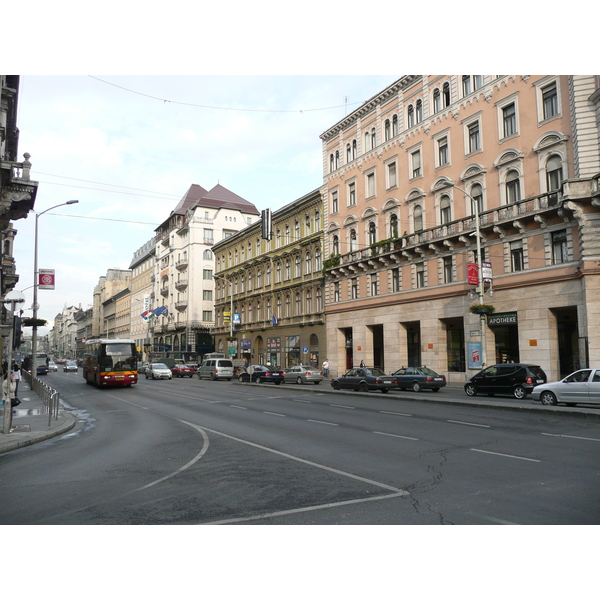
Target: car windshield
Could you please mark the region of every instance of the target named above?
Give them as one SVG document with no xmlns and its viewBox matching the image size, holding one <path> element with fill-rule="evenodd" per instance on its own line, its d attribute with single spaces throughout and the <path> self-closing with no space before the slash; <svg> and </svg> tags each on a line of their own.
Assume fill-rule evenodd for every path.
<svg viewBox="0 0 600 600">
<path fill-rule="evenodd" d="M 366 369 L 367 373 L 368 373 L 374 376 L 380 376 L 385 375 L 385 372 L 382 370 L 378 368 L 373 368 L 369 369 Z"/>
<path fill-rule="evenodd" d="M 167 366 L 164 364 L 160 363 L 156 363 L 152 365 L 153 370 L 154 369 L 167 369 Z"/>
<path fill-rule="evenodd" d="M 66 365 L 69 366 L 76 366 L 76 363 L 72 361 L 67 361 Z"/>
</svg>

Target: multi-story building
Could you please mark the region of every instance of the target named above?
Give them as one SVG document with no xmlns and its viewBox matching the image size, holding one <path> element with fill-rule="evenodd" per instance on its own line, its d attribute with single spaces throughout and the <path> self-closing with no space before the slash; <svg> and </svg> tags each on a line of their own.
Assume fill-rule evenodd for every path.
<svg viewBox="0 0 600 600">
<path fill-rule="evenodd" d="M 131 282 L 131 300 L 130 337 L 135 341 L 143 360 L 148 361 L 152 343 L 151 330 L 152 320 L 141 316 L 153 307 L 154 295 L 153 285 L 155 280 L 154 270 L 156 246 L 156 241 L 154 237 L 135 252 L 129 267 L 132 273 Z"/>
<path fill-rule="evenodd" d="M 51 343 L 50 350 L 51 354 L 63 358 L 73 359 L 77 356 L 78 342 L 79 315 L 82 311 L 81 307 L 69 306 L 65 304 L 62 311 L 55 316 L 51 339 Z"/>
<path fill-rule="evenodd" d="M 117 337 L 117 332 L 123 333 L 124 319 L 130 318 L 130 313 L 125 318 L 122 313 L 122 309 L 117 310 L 117 301 L 116 296 L 124 290 L 129 289 L 131 278 L 131 270 L 108 269 L 106 276 L 100 276 L 98 285 L 94 287 L 93 298 L 93 310 L 92 337 Z"/>
<path fill-rule="evenodd" d="M 77 323 L 76 341 L 77 347 L 77 357 L 82 358 L 85 352 L 85 344 L 87 340 L 92 338 L 93 310 L 92 306 L 89 304 L 86 310 L 80 310 L 76 313 L 74 318 Z"/>
<path fill-rule="evenodd" d="M 257 220 L 259 213 L 254 205 L 220 185 L 209 191 L 194 183 L 166 220 L 156 229 L 157 237 L 155 256 L 154 308 L 166 307 L 166 313 L 153 318 L 153 351 L 158 356 L 180 357 L 191 361 L 196 360 L 203 354 L 212 350 L 214 346 L 211 330 L 214 325 L 214 256 L 212 250 L 214 244 L 234 234 Z"/>
<path fill-rule="evenodd" d="M 525 362 L 542 365 L 551 379 L 600 360 L 599 316 L 600 312 L 600 154 L 599 147 L 600 93 L 597 76 L 414 76 L 402 77 L 321 135 L 324 167 L 326 272 L 326 310 L 328 353 L 332 366 L 342 370 L 363 359 L 388 371 L 407 365 L 425 364 L 459 382 L 482 363 Z M 493 305 L 495 312 L 487 318 L 470 312 L 471 303 Z M 475 284 L 468 277 L 469 263 L 486 268 L 475 272 Z"/>
<path fill-rule="evenodd" d="M 247 227 L 236 234 L 214 245 L 216 264 L 215 342 L 216 350 L 232 357 L 256 364 L 270 364 L 284 368 L 299 364 L 320 366 L 325 357 L 326 343 L 323 315 L 322 230 L 323 201 L 321 191 L 316 190 L 272 213 L 272 237 L 270 241 L 261 238 L 262 226 L 261 221 Z"/>
</svg>

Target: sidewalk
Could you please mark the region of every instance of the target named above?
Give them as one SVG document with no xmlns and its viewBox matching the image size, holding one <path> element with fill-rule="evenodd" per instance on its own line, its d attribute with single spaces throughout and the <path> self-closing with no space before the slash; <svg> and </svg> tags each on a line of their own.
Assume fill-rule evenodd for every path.
<svg viewBox="0 0 600 600">
<path fill-rule="evenodd" d="M 20 405 L 13 409 L 13 419 L 12 424 L 14 431 L 7 434 L 2 434 L 2 416 L 4 407 L 0 405 L 0 454 L 41 442 L 63 434 L 71 430 L 76 425 L 76 417 L 71 412 L 60 410 L 57 418 L 49 417 L 48 410 L 44 405 L 42 401 L 30 387 L 24 378 L 19 385 L 18 396 L 21 401 Z"/>
</svg>

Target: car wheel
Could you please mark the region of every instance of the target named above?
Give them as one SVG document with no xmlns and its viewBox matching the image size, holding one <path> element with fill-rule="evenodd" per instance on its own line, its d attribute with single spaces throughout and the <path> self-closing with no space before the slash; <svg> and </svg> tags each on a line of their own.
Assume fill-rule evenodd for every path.
<svg viewBox="0 0 600 600">
<path fill-rule="evenodd" d="M 211 373 L 210 376 L 211 381 L 215 381 L 216 378 L 214 373 Z"/>
<path fill-rule="evenodd" d="M 418 382 L 414 382 L 412 386 L 412 390 L 415 392 L 420 392 L 421 390 L 421 386 Z"/>
<path fill-rule="evenodd" d="M 341 388 L 341 387 L 338 381 L 333 381 L 332 380 L 331 385 L 334 390 L 340 390 Z"/>
<path fill-rule="evenodd" d="M 476 396 L 477 394 L 477 389 L 475 385 L 471 383 L 470 383 L 465 386 L 465 391 L 468 396 Z"/>
<path fill-rule="evenodd" d="M 315 381 L 314 383 L 315 385 L 319 385 L 320 382 L 319 381 Z"/>
<path fill-rule="evenodd" d="M 302 384 L 302 380 L 301 377 L 298 377 L 296 381 L 298 385 Z"/>
<path fill-rule="evenodd" d="M 368 385 L 364 382 L 362 382 L 359 386 L 359 391 L 364 392 L 368 392 L 369 390 Z"/>
<path fill-rule="evenodd" d="M 278 380 L 279 381 L 275 381 L 276 386 L 277 385 L 280 385 L 282 382 Z"/>
<path fill-rule="evenodd" d="M 527 392 L 525 388 L 524 387 L 519 385 L 514 388 L 513 393 L 514 397 L 517 399 L 522 399 L 526 398 L 527 394 Z"/>
<path fill-rule="evenodd" d="M 382 387 L 381 392 L 385 394 L 386 393 L 388 393 L 388 388 L 383 388 Z"/>
<path fill-rule="evenodd" d="M 240 375 L 238 378 L 239 383 L 240 382 L 243 382 L 243 377 Z"/>
<path fill-rule="evenodd" d="M 440 388 L 438 387 L 436 387 L 431 389 L 435 392 L 439 392 L 440 390 Z"/>
<path fill-rule="evenodd" d="M 557 399 L 555 395 L 555 394 L 550 391 L 543 391 L 540 395 L 540 400 L 543 405 L 557 405 Z"/>
<path fill-rule="evenodd" d="M 260 384 L 261 382 L 262 384 L 262 379 L 261 377 L 257 377 L 256 379 L 256 383 Z"/>
<path fill-rule="evenodd" d="M 148 379 L 148 375 L 146 372 L 145 377 L 147 379 Z"/>
</svg>

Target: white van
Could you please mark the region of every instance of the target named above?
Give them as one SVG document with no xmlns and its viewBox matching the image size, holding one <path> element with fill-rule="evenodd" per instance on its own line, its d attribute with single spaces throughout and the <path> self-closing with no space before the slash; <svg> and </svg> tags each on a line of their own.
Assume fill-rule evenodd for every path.
<svg viewBox="0 0 600 600">
<path fill-rule="evenodd" d="M 234 369 L 232 360 L 224 358 L 212 358 L 206 359 L 199 368 L 197 373 L 199 379 L 208 378 L 212 380 L 225 379 L 231 381 L 234 375 Z"/>
</svg>

